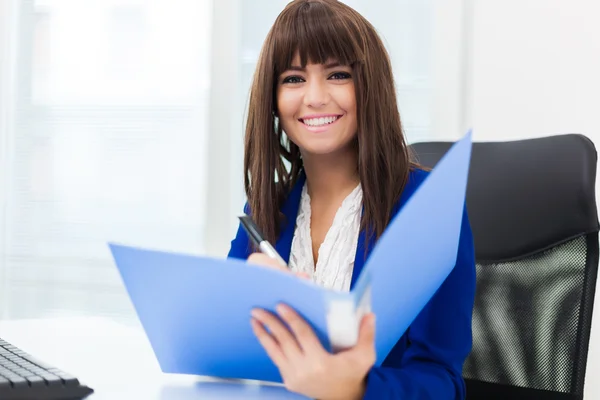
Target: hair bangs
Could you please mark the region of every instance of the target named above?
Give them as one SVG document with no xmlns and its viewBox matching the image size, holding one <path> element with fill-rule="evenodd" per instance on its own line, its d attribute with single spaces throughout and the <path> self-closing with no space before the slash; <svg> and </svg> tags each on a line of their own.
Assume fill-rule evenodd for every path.
<svg viewBox="0 0 600 400">
<path fill-rule="evenodd" d="M 279 75 L 291 67 L 294 57 L 298 54 L 303 68 L 309 63 L 325 64 L 326 62 L 333 61 L 350 66 L 364 59 L 364 52 L 359 44 L 360 34 L 355 24 L 349 24 L 347 16 L 339 15 L 340 10 L 333 10 L 332 3 L 323 3 L 318 1 L 292 2 L 281 15 L 279 23 L 275 25 L 273 33 L 273 48 L 275 76 Z"/>
</svg>

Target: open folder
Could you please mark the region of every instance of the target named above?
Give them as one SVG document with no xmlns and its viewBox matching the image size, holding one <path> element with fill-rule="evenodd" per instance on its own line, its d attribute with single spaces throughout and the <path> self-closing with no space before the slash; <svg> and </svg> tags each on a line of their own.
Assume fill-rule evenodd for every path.
<svg viewBox="0 0 600 400">
<path fill-rule="evenodd" d="M 340 292 L 326 289 L 286 272 L 249 264 L 236 259 L 219 259 L 110 244 L 110 249 L 127 291 L 163 372 L 280 382 L 282 377 L 253 334 L 250 323 L 250 310 L 257 307 L 273 311 L 278 303 L 289 304 L 310 323 L 325 348 L 332 351 L 352 344 L 356 339 L 360 317 L 365 311 L 372 310 L 376 315 L 376 352 L 378 366 L 446 278 L 455 265 L 465 202 L 465 197 L 471 150 L 471 135 L 470 131 L 450 149 L 394 218 L 373 249 L 352 291 Z"/>
</svg>

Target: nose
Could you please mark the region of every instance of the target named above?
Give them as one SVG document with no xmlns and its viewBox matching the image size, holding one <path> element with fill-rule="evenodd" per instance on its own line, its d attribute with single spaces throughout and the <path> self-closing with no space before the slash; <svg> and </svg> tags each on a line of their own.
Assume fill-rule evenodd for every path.
<svg viewBox="0 0 600 400">
<path fill-rule="evenodd" d="M 308 81 L 306 86 L 306 91 L 304 95 L 304 105 L 314 108 L 319 108 L 327 104 L 329 100 L 329 94 L 326 83 L 318 79 L 313 79 Z"/>
</svg>

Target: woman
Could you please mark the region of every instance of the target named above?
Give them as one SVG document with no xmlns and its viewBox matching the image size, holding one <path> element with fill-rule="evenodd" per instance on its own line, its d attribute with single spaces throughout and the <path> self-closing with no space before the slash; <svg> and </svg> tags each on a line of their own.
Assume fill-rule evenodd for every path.
<svg viewBox="0 0 600 400">
<path fill-rule="evenodd" d="M 248 200 L 246 209 L 296 274 L 307 277 L 328 288 L 346 291 L 351 289 L 371 249 L 389 222 L 428 174 L 411 162 L 398 111 L 391 66 L 387 52 L 371 24 L 355 11 L 337 0 L 294 0 L 279 15 L 267 37 L 259 59 L 251 91 L 245 143 L 245 188 Z M 335 354 L 325 351 L 308 324 L 289 308 L 278 306 L 277 315 L 253 309 L 251 322 L 256 336 L 279 370 L 288 389 L 317 399 L 461 399 L 466 396 L 461 367 L 471 348 L 471 321 L 475 282 L 474 255 L 471 231 L 465 211 L 456 266 L 435 295 L 414 321 L 380 367 L 375 367 L 374 315 L 367 315 L 362 321 L 357 346 Z M 231 246 L 229 257 L 246 259 L 250 262 L 279 268 L 275 262 L 262 254 L 254 253 L 245 231 L 240 228 Z"/>
</svg>

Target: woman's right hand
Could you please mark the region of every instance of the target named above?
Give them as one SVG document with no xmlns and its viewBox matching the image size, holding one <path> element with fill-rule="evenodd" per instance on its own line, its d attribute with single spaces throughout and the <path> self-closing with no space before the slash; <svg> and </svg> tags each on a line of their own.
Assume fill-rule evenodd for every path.
<svg viewBox="0 0 600 400">
<path fill-rule="evenodd" d="M 290 273 L 292 273 L 301 278 L 305 279 L 309 279 L 309 275 L 303 272 L 294 273 L 288 268 L 282 266 L 274 259 L 262 253 L 253 253 L 248 257 L 247 262 L 250 264 L 264 266 L 281 270 Z"/>
</svg>

